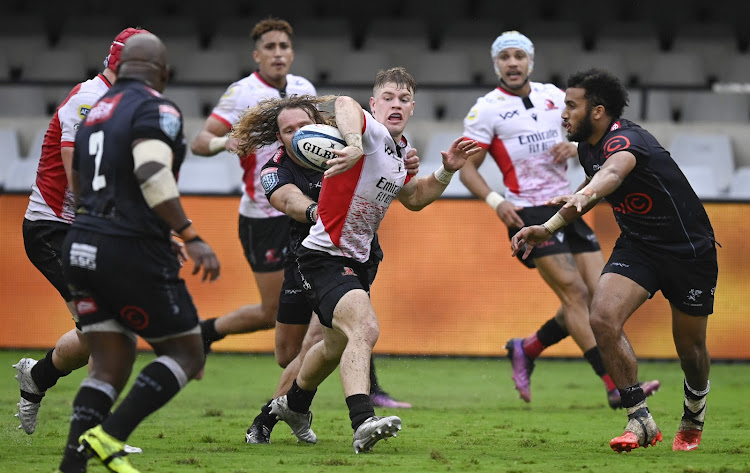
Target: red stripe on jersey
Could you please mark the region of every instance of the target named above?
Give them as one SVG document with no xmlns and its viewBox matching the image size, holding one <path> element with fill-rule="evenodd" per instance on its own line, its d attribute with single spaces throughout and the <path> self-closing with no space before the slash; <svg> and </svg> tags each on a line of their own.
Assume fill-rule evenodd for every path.
<svg viewBox="0 0 750 473">
<path fill-rule="evenodd" d="M 489 151 L 495 161 L 499 167 L 504 177 L 504 184 L 512 193 L 519 194 L 519 185 L 514 166 L 507 150 L 502 140 L 498 139 L 497 137 L 493 137 L 492 143 L 490 144 Z"/>
<path fill-rule="evenodd" d="M 269 87 L 274 89 L 279 90 L 277 88 L 270 84 L 265 80 L 263 78 L 259 73 L 260 72 L 256 71 L 252 73 L 260 82 Z"/>
<path fill-rule="evenodd" d="M 213 112 L 210 116 L 218 120 L 224 124 L 226 126 L 231 129 L 232 128 L 232 124 L 225 119 L 214 113 Z"/>
<path fill-rule="evenodd" d="M 53 116 L 45 135 L 43 141 L 40 159 L 37 170 L 36 185 L 45 202 L 56 215 L 62 218 L 62 214 L 65 192 L 68 183 L 61 157 L 61 142 L 62 130 L 59 118 L 58 111 L 73 96 L 80 90 L 82 84 L 77 84 L 70 92 L 63 102 L 59 105 Z"/>
<path fill-rule="evenodd" d="M 255 189 L 255 169 L 257 165 L 257 157 L 255 152 L 240 157 L 240 163 L 243 170 L 243 179 L 245 186 L 245 192 L 249 197 L 253 198 Z"/>
<path fill-rule="evenodd" d="M 362 157 L 352 169 L 333 177 L 323 179 L 319 200 L 318 214 L 332 242 L 336 247 L 340 248 L 342 231 L 358 183 L 362 173 L 365 157 Z"/>
</svg>

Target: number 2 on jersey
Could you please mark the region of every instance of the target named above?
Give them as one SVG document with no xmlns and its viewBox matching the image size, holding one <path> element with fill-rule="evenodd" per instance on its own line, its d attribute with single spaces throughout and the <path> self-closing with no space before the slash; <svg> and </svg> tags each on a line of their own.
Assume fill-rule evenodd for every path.
<svg viewBox="0 0 750 473">
<path fill-rule="evenodd" d="M 100 175 L 99 173 L 103 152 L 104 131 L 98 131 L 90 134 L 89 145 L 89 154 L 95 156 L 95 168 L 94 177 L 92 181 L 92 188 L 94 191 L 98 191 L 106 187 L 106 179 L 104 175 Z"/>
</svg>

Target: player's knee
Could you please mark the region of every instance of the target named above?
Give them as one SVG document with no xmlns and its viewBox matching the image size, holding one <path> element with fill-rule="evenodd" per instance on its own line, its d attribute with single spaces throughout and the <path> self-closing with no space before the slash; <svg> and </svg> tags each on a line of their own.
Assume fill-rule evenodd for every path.
<svg viewBox="0 0 750 473">
<path fill-rule="evenodd" d="M 261 321 L 265 329 L 271 329 L 275 327 L 276 323 L 276 319 L 279 306 L 278 299 L 275 303 L 273 302 L 266 303 L 264 300 L 261 305 Z"/>
<path fill-rule="evenodd" d="M 294 347 L 290 345 L 286 344 L 277 345 L 275 351 L 275 358 L 279 366 L 285 369 L 299 353 L 299 347 Z"/>
<path fill-rule="evenodd" d="M 605 342 L 615 334 L 615 327 L 613 327 L 612 320 L 605 312 L 597 311 L 592 308 L 589 318 L 590 325 L 598 344 Z"/>
<path fill-rule="evenodd" d="M 682 363 L 694 364 L 706 357 L 707 353 L 707 347 L 706 349 L 705 339 L 697 339 L 691 338 L 689 339 L 676 339 L 675 342 L 676 351 Z"/>
<path fill-rule="evenodd" d="M 361 335 L 362 341 L 367 344 L 372 348 L 378 340 L 379 336 L 379 326 L 376 319 L 372 318 L 365 321 L 358 328 L 357 333 Z"/>
<path fill-rule="evenodd" d="M 579 279 L 566 282 L 562 287 L 562 296 L 563 302 L 569 305 L 584 306 L 587 308 L 590 304 L 591 299 L 589 291 L 583 280 Z"/>
</svg>

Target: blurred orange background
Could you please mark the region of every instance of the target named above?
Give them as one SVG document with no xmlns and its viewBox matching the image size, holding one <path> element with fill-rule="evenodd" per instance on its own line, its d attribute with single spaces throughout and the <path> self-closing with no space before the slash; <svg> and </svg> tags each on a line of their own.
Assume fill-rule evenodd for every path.
<svg viewBox="0 0 750 473">
<path fill-rule="evenodd" d="M 418 355 L 503 356 L 506 339 L 531 333 L 556 312 L 559 302 L 537 273 L 511 258 L 506 228 L 481 201 L 443 199 L 415 214 L 394 201 L 379 231 L 385 257 L 372 290 L 372 298 L 381 326 L 381 336 L 375 348 L 376 353 Z M 4 330 L 0 332 L 0 348 L 47 348 L 74 325 L 60 296 L 28 260 L 23 247 L 21 225 L 29 196 L 4 194 L 0 196 L 0 256 L 2 264 L 0 295 L 4 310 Z M 750 360 L 750 297 L 744 272 L 750 265 L 748 203 L 710 203 L 706 206 L 719 242 L 719 272 L 715 308 L 708 325 L 708 348 L 713 358 Z M 214 248 L 222 264 L 221 280 L 208 284 L 189 274 L 193 262 L 188 262 L 183 274 L 202 318 L 217 317 L 242 305 L 260 302 L 257 290 L 237 236 L 238 196 L 185 196 L 182 202 L 203 238 Z M 639 358 L 675 358 L 669 307 L 660 292 L 629 319 L 625 329 Z M 619 232 L 609 205 L 601 204 L 584 217 L 596 231 L 606 259 Z M 231 336 L 213 345 L 216 351 L 273 352 L 273 331 L 245 335 Z M 544 352 L 544 356 L 578 357 L 582 354 L 570 338 Z"/>
</svg>

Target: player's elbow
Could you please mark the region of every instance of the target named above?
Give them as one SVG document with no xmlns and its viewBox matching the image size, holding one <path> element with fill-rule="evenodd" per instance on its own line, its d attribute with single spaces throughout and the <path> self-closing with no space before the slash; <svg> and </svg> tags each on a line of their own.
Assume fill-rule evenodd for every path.
<svg viewBox="0 0 750 473">
<path fill-rule="evenodd" d="M 336 107 L 345 107 L 350 106 L 357 107 L 361 107 L 358 102 L 351 97 L 343 95 L 336 97 L 335 104 Z"/>
<path fill-rule="evenodd" d="M 205 156 L 209 153 L 206 152 L 206 148 L 205 146 L 201 146 L 200 139 L 201 138 L 197 137 L 191 142 L 190 147 L 191 151 L 194 155 Z"/>
</svg>

